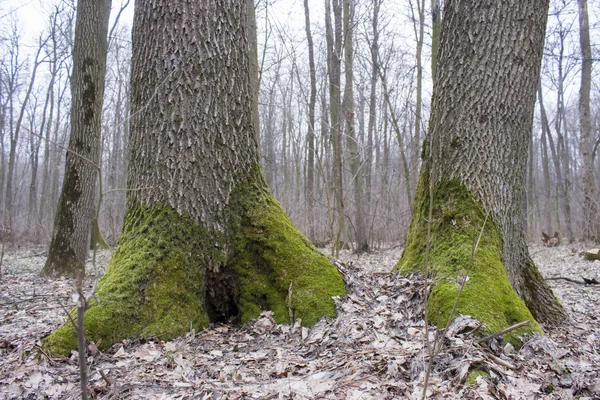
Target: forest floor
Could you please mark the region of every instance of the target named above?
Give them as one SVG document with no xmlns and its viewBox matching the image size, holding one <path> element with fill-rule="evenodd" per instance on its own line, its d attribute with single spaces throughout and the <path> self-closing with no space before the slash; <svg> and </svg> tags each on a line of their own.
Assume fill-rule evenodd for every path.
<svg viewBox="0 0 600 400">
<path fill-rule="evenodd" d="M 130 340 L 116 345 L 106 352 L 89 355 L 90 373 L 89 392 L 95 399 L 417 399 L 422 391 L 428 359 L 423 321 L 423 281 L 387 273 L 401 255 L 398 247 L 359 257 L 344 252 L 339 266 L 348 284 L 348 297 L 337 299 L 338 317 L 332 320 L 322 320 L 310 329 L 275 324 L 267 311 L 257 320 L 242 326 L 217 325 L 170 342 Z M 446 336 L 442 350 L 435 358 L 428 388 L 429 399 L 600 399 L 600 287 L 577 284 L 563 280 L 550 280 L 550 285 L 571 316 L 562 326 L 546 330 L 547 335 L 531 338 L 518 352 L 496 340 L 480 346 L 469 334 L 456 334 L 462 327 L 454 326 Z M 0 399 L 80 399 L 77 357 L 74 353 L 70 358 L 48 357 L 39 350 L 40 339 L 65 321 L 65 310 L 73 307 L 74 282 L 64 279 L 50 281 L 37 276 L 45 260 L 42 248 L 6 252 L 4 256 L 0 281 Z M 550 248 L 532 245 L 531 252 L 545 278 L 560 276 L 573 279 L 600 278 L 600 261 L 585 261 L 569 246 Z M 110 252 L 98 254 L 99 276 L 110 257 Z M 487 372 L 481 377 L 466 379 L 471 368 Z M 90 291 L 94 275 L 90 266 L 87 286 Z"/>
</svg>

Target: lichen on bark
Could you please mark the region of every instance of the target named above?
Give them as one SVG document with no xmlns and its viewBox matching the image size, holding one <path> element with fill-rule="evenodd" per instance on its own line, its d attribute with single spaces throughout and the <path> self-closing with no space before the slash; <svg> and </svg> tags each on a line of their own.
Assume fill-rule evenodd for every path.
<svg viewBox="0 0 600 400">
<path fill-rule="evenodd" d="M 460 282 L 465 279 L 473 248 L 481 231 L 486 214 L 484 209 L 457 179 L 440 181 L 434 185 L 428 270 L 433 280 L 428 303 L 429 322 L 445 326 L 460 289 Z M 502 249 L 502 234 L 493 218 L 488 216 L 481 239 L 477 247 L 467 279 L 457 307 L 455 316 L 459 314 L 466 314 L 478 319 L 482 324 L 481 335 L 495 332 L 525 320 L 531 320 L 531 325 L 507 334 L 504 338 L 517 346 L 520 342 L 519 337 L 525 334 L 543 333 L 542 329 L 510 284 L 503 262 Z M 424 272 L 429 210 L 429 194 L 428 179 L 424 179 L 423 172 L 419 184 L 413 217 L 407 240 L 407 246 L 394 269 L 404 272 Z"/>
</svg>

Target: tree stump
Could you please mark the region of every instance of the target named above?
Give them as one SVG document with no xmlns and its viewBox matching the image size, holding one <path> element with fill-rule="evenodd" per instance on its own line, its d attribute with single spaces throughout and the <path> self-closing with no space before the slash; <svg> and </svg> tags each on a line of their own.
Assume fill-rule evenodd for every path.
<svg viewBox="0 0 600 400">
<path fill-rule="evenodd" d="M 596 248 L 597 249 L 591 249 L 584 252 L 584 258 L 587 260 L 593 261 L 594 260 L 600 260 L 600 249 Z"/>
</svg>

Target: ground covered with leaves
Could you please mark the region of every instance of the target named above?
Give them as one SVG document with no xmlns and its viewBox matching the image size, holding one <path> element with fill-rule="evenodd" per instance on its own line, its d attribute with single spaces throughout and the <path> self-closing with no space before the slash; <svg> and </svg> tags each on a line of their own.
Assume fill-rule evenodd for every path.
<svg viewBox="0 0 600 400">
<path fill-rule="evenodd" d="M 242 326 L 216 325 L 201 332 L 192 332 L 172 342 L 129 340 L 114 346 L 107 352 L 99 352 L 92 343 L 89 347 L 90 397 L 101 399 L 420 399 L 429 358 L 423 321 L 423 282 L 418 276 L 406 277 L 388 273 L 401 254 L 401 248 L 397 247 L 358 257 L 346 252 L 337 263 L 348 285 L 348 297 L 337 299 L 338 318 L 322 320 L 311 328 L 277 325 L 267 311 L 260 318 Z M 532 338 L 518 351 L 497 338 L 479 345 L 465 327 L 474 325 L 468 317 L 461 317 L 445 334 L 442 349 L 434 359 L 428 389 L 428 399 L 600 399 L 600 287 L 559 279 L 550 281 L 553 291 L 569 312 L 570 319 L 561 326 L 546 330 L 547 335 Z M 49 357 L 40 350 L 40 339 L 65 321 L 65 312 L 73 306 L 74 281 L 65 280 L 45 280 L 37 275 L 44 263 L 43 249 L 9 250 L 3 257 L 0 283 L 0 399 L 79 399 L 79 373 L 76 353 L 69 358 Z M 562 277 L 578 281 L 600 277 L 600 261 L 585 261 L 578 253 L 585 248 L 531 246 L 531 252 L 545 278 Z M 96 267 L 89 266 L 87 289 L 91 290 L 95 277 L 100 275 L 110 256 L 110 252 L 101 252 Z M 429 333 L 432 342 L 437 332 L 431 327 Z"/>
</svg>

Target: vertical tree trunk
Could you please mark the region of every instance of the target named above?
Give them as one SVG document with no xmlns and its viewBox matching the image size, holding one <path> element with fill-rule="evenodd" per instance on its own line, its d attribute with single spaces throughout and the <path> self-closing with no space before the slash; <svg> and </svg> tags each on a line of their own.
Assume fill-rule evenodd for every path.
<svg viewBox="0 0 600 400">
<path fill-rule="evenodd" d="M 371 209 L 372 205 L 372 166 L 373 162 L 372 158 L 374 143 L 378 143 L 376 148 L 379 149 L 379 143 L 374 141 L 375 132 L 377 120 L 377 92 L 379 45 L 379 11 L 382 0 L 373 0 L 372 30 L 372 40 L 370 48 L 371 58 L 370 85 L 369 107 L 367 150 L 368 157 L 366 161 L 365 175 L 366 191 L 367 214 L 369 217 L 372 213 Z"/>
<path fill-rule="evenodd" d="M 310 89 L 308 109 L 308 129 L 306 141 L 307 141 L 307 168 L 306 196 L 308 220 L 308 235 L 309 239 L 314 241 L 316 239 L 315 232 L 315 212 L 314 208 L 315 202 L 315 179 L 314 175 L 315 161 L 315 119 L 316 97 L 317 90 L 316 87 L 316 72 L 314 56 L 314 47 L 310 22 L 310 13 L 308 0 L 304 0 L 305 22 L 305 28 L 307 40 L 309 59 Z"/>
<path fill-rule="evenodd" d="M 40 36 L 39 45 L 37 50 L 29 83 L 16 123 L 11 131 L 8 168 L 6 182 L 7 182 L 5 195 L 6 215 L 8 223 L 7 224 L 8 231 L 11 231 L 13 227 L 14 209 L 13 177 L 16 165 L 17 149 L 17 145 L 19 141 L 20 133 L 26 108 L 35 82 L 37 69 L 41 63 L 40 56 L 45 43 Z M 11 111 L 11 113 L 11 119 L 13 116 Z M 11 102 L 13 101 L 11 97 Z"/>
<path fill-rule="evenodd" d="M 413 146 L 411 157 L 411 187 L 415 188 L 418 175 L 421 140 L 422 110 L 422 94 L 423 78 L 422 53 L 424 42 L 425 12 L 425 0 L 416 0 L 417 6 L 418 22 L 414 16 L 414 12 L 411 0 L 411 11 L 413 11 L 413 23 L 415 34 L 416 44 L 416 102 L 415 106 Z M 412 197 L 412 193 L 408 194 Z"/>
<path fill-rule="evenodd" d="M 350 171 L 352 178 L 355 207 L 354 225 L 356 237 L 356 253 L 369 252 L 369 245 L 367 240 L 364 205 L 364 197 L 363 180 L 361 168 L 361 164 L 355 127 L 355 115 L 353 83 L 353 16 L 354 10 L 349 0 L 343 0 L 344 39 L 345 69 L 345 83 L 344 98 L 348 156 Z"/>
<path fill-rule="evenodd" d="M 580 142 L 580 153 L 582 158 L 584 203 L 583 206 L 583 221 L 584 225 L 583 234 L 585 239 L 592 240 L 600 240 L 600 230 L 598 212 L 599 211 L 597 202 L 594 177 L 593 156 L 594 139 L 592 135 L 592 124 L 590 108 L 590 96 L 592 76 L 592 67 L 593 61 L 590 41 L 589 22 L 587 6 L 587 0 L 578 0 L 579 10 L 579 31 L 582 60 L 581 84 L 579 98 Z"/>
<path fill-rule="evenodd" d="M 334 215 L 336 227 L 333 240 L 333 251 L 335 256 L 340 248 L 342 239 L 345 234 L 345 226 L 344 203 L 342 155 L 343 150 L 342 145 L 342 128 L 340 119 L 341 101 L 341 65 L 342 43 L 342 7 L 341 0 L 332 0 L 334 21 L 333 28 L 331 24 L 331 8 L 330 0 L 326 0 L 326 27 L 327 55 L 329 75 L 330 115 L 330 122 L 331 140 L 333 144 L 333 177 L 334 199 Z"/>
<path fill-rule="evenodd" d="M 250 83 L 252 90 L 252 104 L 251 102 L 253 123 L 255 127 L 256 142 L 260 145 L 260 131 L 259 124 L 260 122 L 258 100 L 260 86 L 259 79 L 258 60 L 257 37 L 257 30 L 256 17 L 254 5 L 254 0 L 246 0 L 247 12 L 248 35 L 249 57 L 249 71 L 248 69 Z"/>
<path fill-rule="evenodd" d="M 105 78 L 108 26 L 111 4 L 111 0 L 78 0 L 73 57 L 73 71 L 71 79 L 72 104 L 71 109 L 71 134 L 66 158 L 65 175 L 54 224 L 54 228 L 47 261 L 42 271 L 42 275 L 59 276 L 76 276 L 77 272 L 84 271 L 88 253 L 90 236 L 95 208 L 96 186 L 99 170 L 102 110 Z"/>
<path fill-rule="evenodd" d="M 431 60 L 431 75 L 435 80 L 437 58 L 438 56 L 440 36 L 441 26 L 441 13 L 440 0 L 431 0 L 432 29 Z"/>
<path fill-rule="evenodd" d="M 166 340 L 207 326 L 208 322 L 243 321 L 258 317 L 263 310 L 272 310 L 277 323 L 288 323 L 301 318 L 303 325 L 312 325 L 324 316 L 335 316 L 336 310 L 332 296 L 345 294 L 343 279 L 333 264 L 293 226 L 267 187 L 262 174 L 253 123 L 245 2 L 230 0 L 195 2 L 184 0 L 138 0 L 135 4 L 133 36 L 131 118 L 127 212 L 119 243 L 105 274 L 99 282 L 96 296 L 105 301 L 91 304 L 85 315 L 85 328 L 89 338 L 105 348 L 128 337 L 159 337 Z M 76 343 L 72 326 L 65 325 L 44 340 L 44 345 L 53 353 L 67 353 Z"/>
<path fill-rule="evenodd" d="M 564 135 L 567 133 L 563 130 L 565 122 L 564 85 L 565 80 L 564 67 L 564 60 L 565 32 L 560 33 L 558 64 L 557 90 L 555 126 L 557 137 L 556 148 L 555 167 L 560 168 L 560 174 L 561 178 L 558 183 L 560 192 L 560 202 L 564 220 L 564 234 L 571 243 L 574 239 L 572 224 L 571 209 L 569 195 L 571 182 L 569 170 L 569 158 L 568 160 Z M 551 150 L 553 146 L 553 142 L 550 135 Z"/>
<path fill-rule="evenodd" d="M 543 101 L 543 96 L 541 82 L 541 80 L 538 86 L 538 101 L 540 109 L 542 132 L 541 139 L 542 161 L 542 165 L 544 181 L 545 208 L 544 213 L 544 231 L 550 234 L 551 232 L 555 231 L 552 225 L 552 212 L 555 207 L 551 199 L 551 187 L 549 166 L 550 160 L 548 154 L 548 141 L 547 139 L 550 135 L 550 129 Z M 560 168 L 556 171 L 560 172 Z"/>
<path fill-rule="evenodd" d="M 428 248 L 429 271 L 435 275 L 429 303 L 430 320 L 447 322 L 464 273 L 469 275 L 457 308 L 457 313 L 469 314 L 481 320 L 485 330 L 494 331 L 526 319 L 535 319 L 543 323 L 557 323 L 565 318 L 566 314 L 532 261 L 525 240 L 522 213 L 527 157 L 545 30 L 547 0 L 478 1 L 450 0 L 445 6 L 432 107 L 429 140 L 424 151 L 425 158 L 421 172 L 408 240 L 401 259 L 396 267 L 405 270 L 424 270 L 425 254 Z M 469 261 L 472 249 L 486 219 L 483 236 L 471 265 Z M 529 329 L 540 333 L 540 326 L 534 323 Z M 514 333 L 510 340 L 518 340 Z"/>
</svg>

